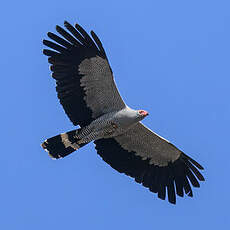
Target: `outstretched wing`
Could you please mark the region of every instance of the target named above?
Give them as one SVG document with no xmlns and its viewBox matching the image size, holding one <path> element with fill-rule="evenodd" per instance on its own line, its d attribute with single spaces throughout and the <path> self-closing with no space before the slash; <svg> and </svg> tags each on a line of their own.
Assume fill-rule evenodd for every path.
<svg viewBox="0 0 230 230">
<path fill-rule="evenodd" d="M 141 123 L 139 123 L 122 135 L 114 138 L 96 140 L 95 143 L 98 154 L 110 165 L 115 169 L 120 172 L 135 178 L 135 181 L 143 184 L 143 186 L 148 187 L 152 192 L 157 193 L 159 198 L 165 199 L 166 195 L 166 187 L 169 202 L 176 203 L 176 194 L 183 197 L 185 192 L 188 196 L 193 196 L 192 189 L 190 183 L 195 187 L 200 187 L 198 180 L 204 181 L 204 178 L 198 169 L 204 169 L 201 165 L 182 152 L 173 145 L 147 128 Z"/>
<path fill-rule="evenodd" d="M 60 37 L 48 31 L 48 37 L 54 41 L 43 40 L 43 44 L 54 50 L 43 49 L 43 53 L 49 57 L 48 61 L 51 65 L 52 76 L 56 81 L 56 90 L 60 101 L 66 113 L 74 125 L 84 126 L 90 123 L 94 119 L 103 114 L 121 109 L 125 107 L 125 105 L 116 87 L 113 77 L 112 71 L 108 62 L 105 52 L 99 39 L 95 33 L 91 31 L 92 38 L 87 34 L 83 28 L 76 24 L 75 28 L 67 22 L 63 23 L 68 32 L 59 26 L 56 26 L 56 30 L 62 36 Z"/>
</svg>

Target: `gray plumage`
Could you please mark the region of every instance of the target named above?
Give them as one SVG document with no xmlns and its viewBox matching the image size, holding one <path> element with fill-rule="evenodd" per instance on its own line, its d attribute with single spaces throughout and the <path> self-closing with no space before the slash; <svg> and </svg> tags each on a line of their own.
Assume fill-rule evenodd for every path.
<svg viewBox="0 0 230 230">
<path fill-rule="evenodd" d="M 101 43 L 99 39 L 93 31 L 91 31 L 92 39 L 77 23 L 74 27 L 67 22 L 63 23 L 68 31 L 68 32 L 59 26 L 55 27 L 57 31 L 63 38 L 49 32 L 48 35 L 54 42 L 44 40 L 43 43 L 55 51 L 46 49 L 42 52 L 50 58 L 48 60 L 51 65 L 52 77 L 56 80 L 58 97 L 66 113 L 74 125 L 79 125 L 81 128 L 47 139 L 42 145 L 52 158 L 60 158 L 64 157 L 88 143 L 94 140 L 98 154 L 109 164 L 118 171 L 126 174 L 134 178 L 138 182 L 149 188 L 152 192 L 157 193 L 159 198 L 165 199 L 167 190 L 168 198 L 169 202 L 176 203 L 176 194 L 183 197 L 184 193 L 192 197 L 192 191 L 190 183 L 195 187 L 199 187 L 199 181 L 205 180 L 199 171 L 203 167 L 176 147 L 143 125 L 140 121 L 149 114 L 143 110 L 134 110 L 128 107 L 124 102 L 121 97 L 114 81 L 113 74 L 106 55 Z"/>
<path fill-rule="evenodd" d="M 81 83 L 81 87 L 84 87 L 85 95 L 84 99 L 87 105 L 92 111 L 92 118 L 96 118 L 104 114 L 109 113 L 114 111 L 118 111 L 126 107 L 126 106 L 121 97 L 118 91 L 114 81 L 113 76 L 108 63 L 107 60 L 98 56 L 89 59 L 85 59 L 79 66 L 79 73 L 83 75 L 80 81 Z"/>
</svg>

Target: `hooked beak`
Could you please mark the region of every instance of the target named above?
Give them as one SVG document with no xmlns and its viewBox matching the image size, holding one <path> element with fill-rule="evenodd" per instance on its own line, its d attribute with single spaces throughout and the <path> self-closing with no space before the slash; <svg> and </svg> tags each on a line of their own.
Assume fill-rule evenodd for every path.
<svg viewBox="0 0 230 230">
<path fill-rule="evenodd" d="M 145 116 L 149 115 L 149 113 L 147 111 L 143 110 L 139 110 L 139 114 L 142 114 L 140 115 Z"/>
<path fill-rule="evenodd" d="M 146 111 L 144 111 L 142 112 L 144 116 L 148 116 L 150 114 Z"/>
</svg>

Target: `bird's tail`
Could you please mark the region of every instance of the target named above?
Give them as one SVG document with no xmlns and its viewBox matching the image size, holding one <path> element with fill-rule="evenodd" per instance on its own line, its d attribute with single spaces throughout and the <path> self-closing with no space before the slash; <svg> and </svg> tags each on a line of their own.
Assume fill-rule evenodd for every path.
<svg viewBox="0 0 230 230">
<path fill-rule="evenodd" d="M 50 157 L 55 159 L 62 158 L 66 156 L 80 148 L 89 143 L 81 143 L 80 139 L 78 139 L 77 140 L 76 135 L 81 129 L 77 129 L 79 130 L 74 130 L 64 133 L 58 135 L 48 139 L 44 141 L 41 145 L 45 151 L 47 151 Z"/>
</svg>

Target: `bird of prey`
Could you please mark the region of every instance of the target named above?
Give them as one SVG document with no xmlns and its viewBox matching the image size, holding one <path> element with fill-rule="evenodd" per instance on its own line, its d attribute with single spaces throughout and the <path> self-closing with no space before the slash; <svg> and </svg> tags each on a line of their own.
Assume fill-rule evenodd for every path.
<svg viewBox="0 0 230 230">
<path fill-rule="evenodd" d="M 119 172 L 135 178 L 136 182 L 140 183 L 163 200 L 167 197 L 169 202 L 175 204 L 176 202 L 176 195 L 183 197 L 185 194 L 191 197 L 193 196 L 191 185 L 198 188 L 200 185 L 198 181 L 204 181 L 204 178 L 200 172 L 203 168 L 202 166 L 165 139 L 161 137 L 145 126 L 141 122 L 149 113 L 144 110 L 135 110 L 126 105 L 119 93 L 115 83 L 113 73 L 104 49 L 101 42 L 95 33 L 91 30 L 91 36 L 78 24 L 74 26 L 65 21 L 64 25 L 66 29 L 56 25 L 56 30 L 60 36 L 48 31 L 48 37 L 53 41 L 47 40 L 43 40 L 43 44 L 52 49 L 44 49 L 43 52 L 48 57 L 48 61 L 51 65 L 52 76 L 56 81 L 56 89 L 59 100 L 69 118 L 75 126 L 79 125 L 80 128 L 56 136 L 48 139 L 42 143 L 42 147 L 48 152 L 51 157 L 56 159 L 65 157 L 76 150 L 93 141 L 98 154 L 113 168 Z"/>
</svg>

